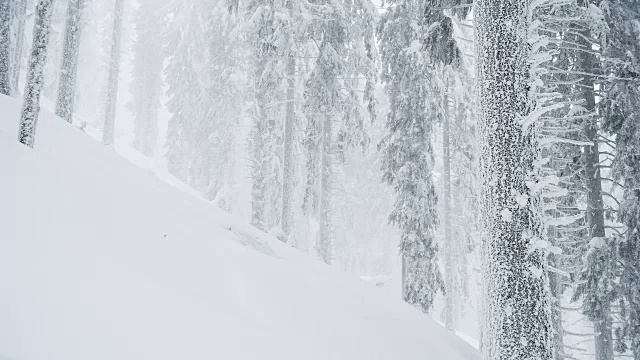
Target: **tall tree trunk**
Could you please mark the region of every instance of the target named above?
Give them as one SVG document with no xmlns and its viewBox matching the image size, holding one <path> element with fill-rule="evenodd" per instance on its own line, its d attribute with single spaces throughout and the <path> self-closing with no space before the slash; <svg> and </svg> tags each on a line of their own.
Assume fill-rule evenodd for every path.
<svg viewBox="0 0 640 360">
<path fill-rule="evenodd" d="M 533 170 L 533 162 L 536 152 L 531 127 L 524 128 L 521 122 L 531 111 L 529 93 L 530 47 L 528 43 L 528 23 L 529 0 L 478 0 L 475 4 L 476 48 L 478 91 L 480 166 L 481 183 L 482 251 L 484 325 L 483 334 L 483 359 L 490 360 L 534 359 L 541 360 L 551 359 L 550 343 L 551 329 L 549 313 L 549 300 L 543 255 L 540 250 L 531 250 L 532 242 L 543 237 L 539 216 L 539 194 L 531 194 L 527 183 Z"/>
<path fill-rule="evenodd" d="M 10 63 L 11 43 L 10 30 L 12 21 L 11 16 L 12 0 L 0 0 L 0 94 L 9 95 L 11 90 L 10 81 L 11 61 Z"/>
<path fill-rule="evenodd" d="M 443 206 L 444 210 L 443 219 L 444 244 L 445 282 L 446 295 L 445 302 L 445 327 L 450 330 L 455 330 L 455 317 L 454 313 L 455 309 L 454 303 L 455 289 L 455 279 L 453 259 L 454 246 L 452 242 L 451 229 L 451 165 L 450 132 L 450 121 L 449 117 L 450 109 L 450 96 L 448 87 L 445 84 L 445 93 L 443 99 L 443 132 L 442 136 L 443 146 Z"/>
<path fill-rule="evenodd" d="M 118 91 L 119 67 L 120 68 L 122 24 L 124 0 L 116 0 L 115 5 L 113 24 L 112 42 L 109 67 L 110 65 L 108 81 L 106 106 L 102 142 L 106 145 L 113 145 L 114 139 L 114 133 L 116 110 Z"/>
<path fill-rule="evenodd" d="M 585 170 L 588 201 L 587 215 L 589 239 L 598 238 L 605 239 L 604 209 L 602 195 L 602 188 L 599 165 L 598 132 L 596 126 L 596 119 L 593 118 L 589 120 L 585 130 L 585 135 L 594 145 L 585 147 Z M 600 319 L 594 320 L 595 353 L 596 355 L 596 360 L 613 360 L 612 316 L 611 311 L 611 302 L 604 296 L 599 298 L 600 306 Z M 593 106 L 595 101 L 587 101 L 587 103 L 592 102 Z"/>
<path fill-rule="evenodd" d="M 268 120 L 266 113 L 266 108 L 262 94 L 256 94 L 258 104 L 256 116 L 254 120 L 252 138 L 251 143 L 252 159 L 251 175 L 252 181 L 252 197 L 251 201 L 252 209 L 251 224 L 255 227 L 267 232 L 265 216 L 266 206 L 266 165 L 264 161 L 265 138 L 266 124 Z M 258 79 L 261 73 L 262 72 L 258 72 Z"/>
<path fill-rule="evenodd" d="M 326 264 L 331 264 L 332 260 L 331 223 L 330 225 L 331 205 L 331 187 L 332 169 L 332 131 L 331 116 L 325 114 L 324 120 L 322 124 L 321 138 L 320 183 L 319 220 L 318 253 Z"/>
<path fill-rule="evenodd" d="M 593 76 L 583 76 L 581 84 L 584 107 L 590 115 L 586 120 L 584 133 L 586 138 L 594 145 L 584 147 L 585 184 L 587 191 L 587 219 L 589 240 L 596 238 L 605 239 L 604 209 L 601 178 L 599 165 L 600 159 L 598 144 L 598 125 L 596 111 L 594 80 Z M 596 360 L 613 360 L 613 350 L 611 304 L 605 295 L 598 299 L 600 303 L 600 319 L 594 320 L 594 331 Z M 580 53 L 580 68 L 587 72 L 592 72 L 597 65 L 597 60 L 594 55 L 587 53 Z M 590 38 L 587 30 L 577 41 L 582 43 L 586 48 L 591 48 L 591 44 L 584 39 Z"/>
<path fill-rule="evenodd" d="M 564 344 L 564 329 L 562 320 L 561 299 L 562 294 L 561 275 L 554 273 L 549 273 L 549 284 L 552 303 L 551 310 L 551 319 L 553 328 L 552 347 L 553 360 L 561 360 L 565 359 Z M 558 263 L 557 255 L 553 255 L 550 260 L 551 265 L 556 268 L 559 268 Z"/>
<path fill-rule="evenodd" d="M 11 90 L 13 94 L 18 94 L 20 74 L 21 70 L 22 56 L 25 34 L 24 34 L 26 19 L 27 0 L 18 0 L 14 7 L 14 16 L 16 21 L 15 40 L 14 52 L 12 62 L 11 84 L 12 88 Z"/>
<path fill-rule="evenodd" d="M 27 81 L 25 89 L 18 137 L 18 141 L 30 147 L 34 145 L 36 127 L 40 108 L 39 103 L 44 80 L 44 69 L 49 41 L 51 17 L 52 17 L 54 0 L 39 0 L 36 9 L 36 15 L 33 34 L 33 44 L 28 66 L 27 77 Z"/>
<path fill-rule="evenodd" d="M 295 92 L 295 72 L 296 62 L 294 57 L 290 55 L 288 60 L 287 69 L 286 115 L 284 127 L 283 162 L 283 176 L 282 180 L 283 184 L 282 193 L 282 212 L 281 216 L 282 230 L 288 237 L 291 233 L 292 225 L 291 205 L 294 176 L 293 171 L 293 139 L 295 116 L 294 100 Z"/>
<path fill-rule="evenodd" d="M 69 0 L 66 17 L 65 33 L 63 53 L 56 107 L 55 111 L 58 116 L 70 123 L 72 123 L 75 95 L 78 60 L 79 46 L 81 30 L 81 19 L 83 4 L 84 0 Z"/>
</svg>

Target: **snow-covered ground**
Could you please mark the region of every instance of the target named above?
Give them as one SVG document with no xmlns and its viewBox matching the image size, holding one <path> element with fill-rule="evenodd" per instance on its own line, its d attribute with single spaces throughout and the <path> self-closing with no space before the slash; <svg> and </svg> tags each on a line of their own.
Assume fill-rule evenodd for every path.
<svg viewBox="0 0 640 360">
<path fill-rule="evenodd" d="M 476 350 L 412 307 L 384 293 L 374 285 L 331 268 L 254 229 L 199 198 L 158 179 L 151 171 L 139 168 L 70 125 L 43 110 L 38 127 L 35 148 L 30 149 L 16 142 L 20 102 L 0 95 L 0 359 L 33 360 L 118 359 L 323 359 L 389 359 L 472 360 L 480 357 Z"/>
</svg>

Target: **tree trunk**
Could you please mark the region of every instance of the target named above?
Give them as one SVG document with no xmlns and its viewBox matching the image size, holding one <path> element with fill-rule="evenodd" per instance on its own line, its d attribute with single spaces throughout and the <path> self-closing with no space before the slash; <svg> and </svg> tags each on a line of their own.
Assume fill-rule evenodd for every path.
<svg viewBox="0 0 640 360">
<path fill-rule="evenodd" d="M 599 167 L 598 132 L 596 126 L 596 118 L 589 119 L 585 131 L 585 135 L 594 145 L 585 147 L 585 170 L 588 201 L 587 215 L 589 239 L 598 238 L 605 238 L 604 209 L 602 195 L 602 187 Z M 596 360 L 613 360 L 612 318 L 611 309 L 611 304 L 606 297 L 599 297 L 600 305 L 601 319 L 594 321 L 594 326 L 595 348 Z M 595 105 L 595 97 L 590 98 L 594 101 L 587 100 L 588 105 Z"/>
<path fill-rule="evenodd" d="M 265 217 L 266 205 L 266 165 L 264 160 L 265 138 L 266 126 L 268 119 L 264 96 L 260 91 L 256 94 L 257 108 L 257 113 L 254 119 L 252 138 L 251 142 L 252 160 L 251 174 L 252 182 L 252 192 L 251 205 L 252 209 L 251 224 L 255 227 L 264 231 L 269 231 L 266 228 L 266 221 Z M 260 79 L 262 71 L 258 71 L 256 75 L 257 79 Z"/>
<path fill-rule="evenodd" d="M 11 43 L 10 31 L 11 17 L 12 0 L 0 0 L 0 94 L 9 95 L 11 90 L 10 81 L 11 61 L 10 63 Z"/>
<path fill-rule="evenodd" d="M 534 359 L 539 360 L 551 360 L 550 341 L 551 329 L 549 311 L 549 300 L 543 255 L 540 250 L 531 250 L 532 241 L 545 238 L 541 228 L 539 194 L 531 194 L 527 183 L 531 178 L 536 151 L 531 128 L 523 128 L 521 122 L 531 111 L 529 93 L 529 67 L 530 47 L 528 43 L 528 0 L 479 0 L 475 3 L 476 45 L 478 92 L 481 193 L 480 197 L 483 235 L 482 245 L 483 297 L 483 359 L 490 360 Z"/>
<path fill-rule="evenodd" d="M 114 139 L 114 133 L 116 110 L 118 91 L 118 84 L 121 50 L 122 23 L 124 0 L 116 0 L 113 23 L 112 43 L 109 66 L 110 65 L 108 81 L 106 106 L 102 142 L 106 145 L 113 145 Z"/>
<path fill-rule="evenodd" d="M 331 206 L 331 179 L 332 173 L 331 169 L 332 163 L 331 159 L 332 153 L 332 130 L 331 117 L 325 114 L 321 132 L 321 138 L 320 183 L 319 220 L 318 253 L 326 264 L 331 264 L 332 260 L 331 226 L 330 222 Z"/>
<path fill-rule="evenodd" d="M 27 0 L 18 0 L 18 1 L 14 8 L 17 25 L 15 32 L 15 44 L 12 65 L 11 82 L 12 88 L 11 90 L 13 94 L 18 94 L 21 68 L 23 47 L 25 34 L 24 34 L 26 19 Z"/>
<path fill-rule="evenodd" d="M 289 237 L 292 227 L 292 222 L 291 205 L 293 184 L 294 180 L 293 167 L 293 136 L 295 117 L 294 99 L 295 93 L 295 70 L 296 62 L 294 57 L 290 55 L 287 66 L 286 117 L 284 127 L 283 162 L 283 170 L 282 209 L 281 219 L 282 227 L 282 231 Z"/>
<path fill-rule="evenodd" d="M 53 11 L 53 0 L 40 0 L 37 5 L 36 10 L 36 15 L 33 34 L 33 44 L 28 66 L 27 77 L 27 81 L 25 89 L 19 129 L 18 140 L 31 148 L 34 144 L 36 127 L 40 108 L 39 103 L 44 80 L 44 69 L 49 41 L 51 19 Z"/>
<path fill-rule="evenodd" d="M 443 233 L 444 250 L 445 256 L 444 260 L 445 266 L 445 287 L 446 291 L 445 304 L 445 325 L 448 330 L 455 330 L 455 308 L 454 303 L 455 289 L 455 279 L 453 259 L 454 246 L 452 242 L 451 229 L 451 160 L 450 137 L 450 121 L 449 117 L 450 109 L 450 96 L 446 84 L 445 93 L 443 99 L 443 132 L 442 136 L 443 146 L 443 206 L 444 210 L 443 219 L 444 220 Z"/>
<path fill-rule="evenodd" d="M 57 98 L 56 109 L 55 108 L 56 115 L 70 123 L 72 123 L 75 95 L 79 46 L 81 30 L 81 19 L 83 3 L 84 0 L 69 0 L 66 17 L 65 33 L 63 54 Z"/>
<path fill-rule="evenodd" d="M 553 328 L 552 347 L 553 360 L 561 360 L 565 359 L 564 346 L 564 329 L 562 321 L 561 298 L 562 294 L 561 275 L 554 273 L 549 273 L 549 284 L 552 303 L 551 310 L 551 319 Z M 550 260 L 552 266 L 558 268 L 557 254 L 553 256 Z"/>
<path fill-rule="evenodd" d="M 592 114 L 586 121 L 584 135 L 594 145 L 586 146 L 584 150 L 585 180 L 584 184 L 587 190 L 587 220 L 589 241 L 594 238 L 605 238 L 604 209 L 602 194 L 602 186 L 599 166 L 600 158 L 598 143 L 598 125 L 596 115 L 594 80 L 593 76 L 583 76 L 581 84 L 584 107 L 588 113 Z M 594 331 L 596 360 L 613 360 L 613 350 L 611 305 L 607 298 L 604 296 L 599 298 L 602 319 L 594 320 Z M 580 60 L 581 70 L 590 72 L 595 68 L 597 60 L 592 54 L 582 53 Z M 582 42 L 584 46 L 591 47 L 590 43 L 579 38 L 577 42 Z M 588 38 L 589 32 L 583 32 L 584 38 Z"/>
</svg>

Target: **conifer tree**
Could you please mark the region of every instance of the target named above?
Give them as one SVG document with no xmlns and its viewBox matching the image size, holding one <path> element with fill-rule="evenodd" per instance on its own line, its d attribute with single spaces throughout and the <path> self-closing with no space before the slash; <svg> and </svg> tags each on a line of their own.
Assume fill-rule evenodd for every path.
<svg viewBox="0 0 640 360">
<path fill-rule="evenodd" d="M 44 65 L 46 61 L 47 50 L 49 42 L 50 30 L 50 25 L 54 2 L 53 0 L 39 0 L 36 7 L 32 48 L 27 71 L 27 80 L 25 89 L 20 122 L 18 141 L 30 147 L 34 145 L 36 129 L 40 107 L 39 103 L 44 79 Z"/>
<path fill-rule="evenodd" d="M 627 229 L 620 233 L 620 238 L 612 252 L 618 256 L 611 260 L 621 264 L 616 270 L 619 275 L 620 310 L 623 324 L 616 330 L 617 350 L 623 352 L 630 348 L 634 360 L 640 360 L 640 189 L 640 96 L 638 85 L 640 81 L 640 33 L 637 24 L 640 19 L 640 2 L 632 0 L 621 0 L 602 4 L 609 31 L 605 47 L 605 58 L 610 60 L 606 69 L 613 75 L 609 83 L 605 83 L 606 92 L 603 100 L 604 128 L 615 136 L 615 155 L 613 165 L 613 175 L 624 187 L 623 197 L 619 207 L 619 220 Z"/>
<path fill-rule="evenodd" d="M 81 20 L 84 0 L 69 0 L 67 9 L 62 63 L 60 71 L 60 75 L 55 113 L 61 118 L 71 123 L 74 110 L 74 103 L 76 92 L 76 82 L 78 63 L 78 58 L 81 30 Z"/>
<path fill-rule="evenodd" d="M 20 75 L 21 71 L 22 57 L 25 34 L 26 13 L 27 5 L 27 0 L 17 0 L 12 9 L 13 10 L 16 24 L 16 28 L 14 32 L 15 36 L 15 45 L 13 50 L 14 52 L 12 62 L 11 78 L 12 84 L 12 92 L 16 94 L 18 93 Z"/>
<path fill-rule="evenodd" d="M 304 97 L 304 110 L 307 121 L 307 125 L 304 142 L 307 157 L 304 208 L 307 213 L 315 217 L 318 222 L 317 252 L 326 263 L 330 263 L 335 257 L 334 250 L 333 201 L 336 185 L 336 167 L 344 158 L 344 153 L 349 147 L 366 146 L 368 141 L 363 125 L 366 118 L 373 115 L 373 110 L 368 113 L 362 108 L 366 105 L 370 111 L 375 105 L 375 99 L 372 94 L 376 74 L 375 65 L 376 48 L 373 38 L 373 24 L 376 12 L 369 0 L 361 1 L 316 1 L 310 11 L 317 12 L 316 21 L 312 22 L 307 31 L 315 46 L 316 59 L 305 84 Z"/>
<path fill-rule="evenodd" d="M 135 18 L 136 37 L 133 46 L 133 51 L 135 55 L 133 65 L 133 80 L 130 87 L 133 98 L 128 105 L 132 112 L 135 120 L 133 146 L 140 152 L 149 157 L 153 157 L 155 150 L 158 133 L 158 112 L 161 106 L 163 87 L 162 73 L 165 57 L 163 45 L 164 40 L 162 36 L 166 19 L 162 10 L 166 3 L 156 0 L 140 1 L 139 7 L 136 11 Z"/>
<path fill-rule="evenodd" d="M 168 99 L 167 106 L 171 114 L 167 130 L 166 151 L 169 172 L 202 193 L 206 198 L 213 199 L 232 181 L 232 157 L 237 129 L 244 114 L 244 106 L 247 102 L 246 89 L 246 49 L 236 14 L 228 14 L 228 8 L 222 3 L 206 1 L 194 1 L 187 4 L 177 3 L 167 13 L 173 13 L 165 32 L 167 65 L 165 72 Z M 142 91 L 149 85 L 145 85 L 136 91 Z"/>
<path fill-rule="evenodd" d="M 11 41 L 10 32 L 12 0 L 0 0 L 0 94 L 10 95 L 10 79 L 11 63 L 10 59 L 11 49 Z"/>
<path fill-rule="evenodd" d="M 403 299 L 428 313 L 437 292 L 443 288 L 443 280 L 437 264 L 438 247 L 435 241 L 435 229 L 437 224 L 435 187 L 433 181 L 433 147 L 431 143 L 431 135 L 437 116 L 433 110 L 435 106 L 429 100 L 434 94 L 431 87 L 430 47 L 435 45 L 427 41 L 429 24 L 425 16 L 428 10 L 426 1 L 417 0 L 396 1 L 383 16 L 379 25 L 380 49 L 383 65 L 382 80 L 386 85 L 390 101 L 390 111 L 387 118 L 387 135 L 381 143 L 383 154 L 382 166 L 383 180 L 395 190 L 397 197 L 389 220 L 402 231 L 400 249 L 402 265 Z"/>
<path fill-rule="evenodd" d="M 109 55 L 109 71 L 106 97 L 105 112 L 105 117 L 103 129 L 102 143 L 106 145 L 113 145 L 114 141 L 114 137 L 119 78 L 120 68 L 121 51 L 122 23 L 124 14 L 124 0 L 115 0 L 115 8 L 113 14 L 113 22 L 111 43 L 111 47 Z"/>
<path fill-rule="evenodd" d="M 282 158 L 278 144 L 282 138 L 283 120 L 280 115 L 281 109 L 277 102 L 282 101 L 286 95 L 286 76 L 292 51 L 290 42 L 295 38 L 290 9 L 284 0 L 263 1 L 253 0 L 247 4 L 247 16 L 249 20 L 250 42 L 253 50 L 255 95 L 255 104 L 253 112 L 253 122 L 250 138 L 252 193 L 252 224 L 260 229 L 267 230 L 281 224 L 282 176 L 281 166 Z"/>
</svg>

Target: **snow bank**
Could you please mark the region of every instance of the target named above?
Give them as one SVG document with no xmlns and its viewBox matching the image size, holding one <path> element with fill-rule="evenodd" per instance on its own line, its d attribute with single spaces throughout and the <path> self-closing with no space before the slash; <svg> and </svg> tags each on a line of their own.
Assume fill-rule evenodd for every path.
<svg viewBox="0 0 640 360">
<path fill-rule="evenodd" d="M 0 359 L 58 360 L 141 359 L 334 359 L 397 359 L 466 360 L 479 358 L 477 351 L 408 305 L 384 295 L 376 287 L 317 262 L 224 213 L 199 198 L 185 194 L 118 156 L 111 148 L 104 147 L 79 130 L 42 110 L 34 150 L 16 142 L 19 102 L 0 95 Z"/>
</svg>

